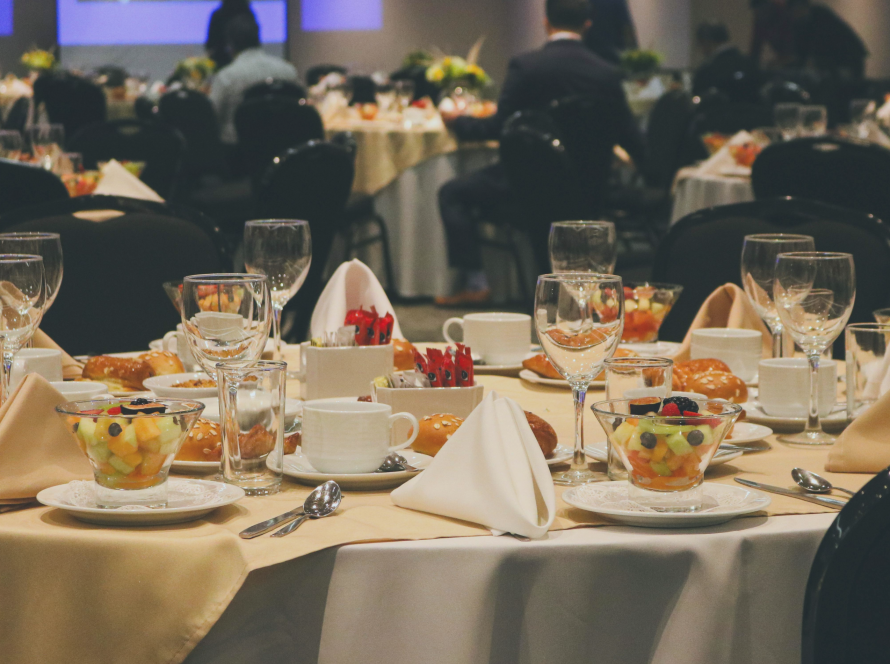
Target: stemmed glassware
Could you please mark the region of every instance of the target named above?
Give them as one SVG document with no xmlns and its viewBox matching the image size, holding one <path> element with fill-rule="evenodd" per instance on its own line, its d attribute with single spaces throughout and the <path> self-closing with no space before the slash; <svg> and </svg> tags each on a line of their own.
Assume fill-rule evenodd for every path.
<svg viewBox="0 0 890 664">
<path fill-rule="evenodd" d="M 296 294 L 305 281 L 311 264 L 312 252 L 311 234 L 308 222 L 292 220 L 268 220 L 246 222 L 244 235 L 245 266 L 248 273 L 266 275 L 271 296 L 275 348 L 278 360 L 282 357 L 281 334 L 281 319 L 283 308 Z"/>
<path fill-rule="evenodd" d="M 803 433 L 778 437 L 781 442 L 806 445 L 827 445 L 836 442 L 836 437 L 825 433 L 822 429 L 818 409 L 818 373 L 820 356 L 841 334 L 850 316 L 855 300 L 856 287 L 853 255 L 841 253 L 797 252 L 780 254 L 777 258 L 774 291 L 775 302 L 781 321 L 807 356 L 810 369 L 810 397 L 807 424 Z"/>
<path fill-rule="evenodd" d="M 17 254 L 0 254 L 0 342 L 2 349 L 2 389 L 0 393 L 0 404 L 5 403 L 9 396 L 10 379 L 14 356 L 29 340 L 39 326 L 45 306 L 46 291 L 43 258 L 37 255 Z"/>
<path fill-rule="evenodd" d="M 814 240 L 811 236 L 787 234 L 758 234 L 746 236 L 744 241 L 741 259 L 741 278 L 744 289 L 754 309 L 763 320 L 772 333 L 773 358 L 783 357 L 783 336 L 784 328 L 776 308 L 773 296 L 773 287 L 775 279 L 776 259 L 779 254 L 793 252 L 815 252 Z"/>
<path fill-rule="evenodd" d="M 617 258 L 616 231 L 614 223 L 606 221 L 564 221 L 551 224 L 549 239 L 549 245 L 551 264 L 554 273 L 575 272 L 591 272 L 603 274 L 613 274 Z"/>
<path fill-rule="evenodd" d="M 13 130 L 4 130 L 0 132 L 0 157 L 11 160 L 19 161 L 23 150 L 23 140 L 20 132 Z"/>
<path fill-rule="evenodd" d="M 554 482 L 563 485 L 576 485 L 609 479 L 605 473 L 595 473 L 589 469 L 584 449 L 583 424 L 583 411 L 587 388 L 601 371 L 606 360 L 612 357 L 621 338 L 624 310 L 624 295 L 621 277 L 592 273 L 576 272 L 539 276 L 535 299 L 535 324 L 538 337 L 545 353 L 553 365 L 572 387 L 575 410 L 575 442 L 573 459 L 570 470 L 554 475 Z"/>
<path fill-rule="evenodd" d="M 774 116 L 776 127 L 781 131 L 783 139 L 788 141 L 798 137 L 801 133 L 801 126 L 803 105 L 799 103 L 782 103 L 776 105 L 774 109 Z"/>
<path fill-rule="evenodd" d="M 60 124 L 36 125 L 28 130 L 29 140 L 32 154 L 38 161 L 40 166 L 47 170 L 54 170 L 63 152 L 64 137 L 64 127 Z"/>
<path fill-rule="evenodd" d="M 9 233 L 0 233 L 0 254 L 24 254 L 42 256 L 46 281 L 46 303 L 43 311 L 44 316 L 55 300 L 61 285 L 63 277 L 63 252 L 59 233 L 37 232 L 11 232 Z"/>
</svg>

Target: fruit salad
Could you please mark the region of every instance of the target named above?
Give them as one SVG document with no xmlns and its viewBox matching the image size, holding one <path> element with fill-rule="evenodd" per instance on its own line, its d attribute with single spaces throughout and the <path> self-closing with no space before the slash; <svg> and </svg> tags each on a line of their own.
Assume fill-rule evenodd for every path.
<svg viewBox="0 0 890 664">
<path fill-rule="evenodd" d="M 131 400 L 101 400 L 63 404 L 56 409 L 82 451 L 86 454 L 92 466 L 97 484 L 108 489 L 139 490 L 154 487 L 166 481 L 171 463 L 183 442 L 205 407 L 199 402 L 176 400 L 135 399 Z"/>
<path fill-rule="evenodd" d="M 651 491 L 676 492 L 694 488 L 702 483 L 705 470 L 726 434 L 735 422 L 741 410 L 740 406 L 717 400 L 694 400 L 684 397 L 670 397 L 662 401 L 651 398 L 609 401 L 595 404 L 593 410 L 626 468 L 631 482 L 637 487 Z"/>
<path fill-rule="evenodd" d="M 657 341 L 659 330 L 664 320 L 682 291 L 682 286 L 665 284 L 656 284 L 642 283 L 624 285 L 625 305 L 625 316 L 622 342 L 634 343 L 653 342 Z"/>
</svg>

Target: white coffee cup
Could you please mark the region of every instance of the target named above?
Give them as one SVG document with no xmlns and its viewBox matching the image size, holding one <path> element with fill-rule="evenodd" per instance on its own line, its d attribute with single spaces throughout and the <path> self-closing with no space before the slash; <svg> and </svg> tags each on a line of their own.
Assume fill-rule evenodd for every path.
<svg viewBox="0 0 890 664">
<path fill-rule="evenodd" d="M 168 332 L 163 338 L 162 343 L 162 350 L 169 351 L 175 353 L 180 359 L 186 371 L 191 372 L 200 368 L 191 351 L 181 323 L 177 325 L 175 331 Z"/>
<path fill-rule="evenodd" d="M 95 399 L 107 395 L 108 391 L 108 387 L 103 383 L 91 381 L 54 381 L 49 383 L 66 398 L 70 401 L 83 401 Z"/>
<path fill-rule="evenodd" d="M 376 378 L 394 373 L 394 353 L 392 344 L 377 346 L 331 347 L 312 347 L 308 341 L 300 345 L 300 370 L 296 372 L 296 378 L 302 382 L 301 395 L 303 399 L 309 400 L 338 397 L 355 397 L 369 395 L 369 384 Z"/>
<path fill-rule="evenodd" d="M 469 346 L 473 355 L 482 359 L 485 364 L 495 366 L 506 366 L 519 365 L 528 355 L 531 341 L 531 317 L 525 314 L 507 313 L 474 313 L 461 318 L 449 318 L 442 327 L 444 339 L 451 344 L 458 343 L 448 334 L 451 326 L 458 323 L 463 329 L 463 344 Z"/>
<path fill-rule="evenodd" d="M 763 360 L 759 363 L 759 385 L 758 400 L 763 411 L 770 416 L 790 418 L 800 418 L 807 417 L 809 407 L 810 379 L 808 361 L 803 358 L 780 358 Z M 818 405 L 820 417 L 827 417 L 837 403 L 837 364 L 832 360 L 820 360 L 818 395 Z"/>
<path fill-rule="evenodd" d="M 418 420 L 409 413 L 392 413 L 391 407 L 386 404 L 358 402 L 310 402 L 304 404 L 303 412 L 301 445 L 303 453 L 315 469 L 323 473 L 370 473 L 378 469 L 387 455 L 410 445 L 416 439 L 419 428 Z M 412 430 L 408 440 L 400 444 L 391 445 L 393 424 L 402 418 L 410 422 Z"/>
<path fill-rule="evenodd" d="M 692 331 L 691 350 L 690 348 L 691 359 L 717 359 L 726 363 L 734 374 L 746 382 L 752 381 L 757 375 L 758 365 L 763 356 L 762 344 L 763 340 L 761 332 L 754 330 L 719 328 L 705 328 Z"/>
<path fill-rule="evenodd" d="M 26 374 L 36 373 L 51 382 L 63 380 L 62 365 L 62 354 L 60 350 L 50 349 L 26 348 L 17 352 L 14 359 L 10 379 L 11 387 L 16 387 Z"/>
</svg>

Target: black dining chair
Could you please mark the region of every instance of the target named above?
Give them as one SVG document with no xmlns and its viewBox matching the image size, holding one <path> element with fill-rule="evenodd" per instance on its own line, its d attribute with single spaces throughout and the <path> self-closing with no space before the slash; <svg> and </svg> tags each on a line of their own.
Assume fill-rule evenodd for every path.
<svg viewBox="0 0 890 664">
<path fill-rule="evenodd" d="M 69 194 L 67 189 L 60 179 L 52 173 L 40 167 L 12 160 L 0 159 L 0 216 L 24 207 L 48 201 L 64 201 L 69 200 Z"/>
<path fill-rule="evenodd" d="M 890 219 L 890 161 L 890 150 L 868 142 L 830 137 L 815 137 L 798 139 L 769 146 L 759 155 L 752 168 L 752 185 L 756 199 L 790 196 L 805 198 L 874 214 L 882 219 Z"/>
<path fill-rule="evenodd" d="M 890 469 L 885 469 L 872 478 L 842 509 L 826 532 L 812 564 L 804 598 L 802 632 L 801 664 L 886 664 L 890 651 L 890 632 L 886 627 L 890 622 L 890 574 L 887 570 L 887 562 L 890 557 Z"/>
<path fill-rule="evenodd" d="M 682 89 L 675 89 L 667 92 L 658 99 L 649 116 L 646 133 L 649 157 L 646 169 L 646 181 L 650 186 L 669 189 L 679 168 L 685 165 L 681 160 L 683 141 L 690 128 L 695 112 L 695 106 L 690 95 Z"/>
<path fill-rule="evenodd" d="M 325 76 L 334 73 L 346 76 L 348 70 L 343 66 L 332 64 L 320 64 L 309 67 L 306 72 L 305 79 L 306 85 L 310 87 L 317 85 Z"/>
<path fill-rule="evenodd" d="M 180 218 L 148 213 L 130 213 L 99 223 L 67 215 L 38 218 L 11 226 L 6 231 L 30 232 L 35 231 L 60 233 L 66 267 L 64 279 L 56 300 L 42 321 L 41 328 L 70 353 L 75 355 L 118 352 L 147 347 L 150 341 L 162 337 L 181 320 L 161 286 L 165 281 L 181 280 L 190 274 L 213 273 L 228 269 L 220 260 L 215 243 L 199 226 Z"/>
<path fill-rule="evenodd" d="M 272 164 L 258 186 L 257 199 L 261 218 L 274 219 L 301 219 L 309 222 L 312 237 L 313 259 L 306 281 L 284 313 L 295 312 L 296 316 L 291 337 L 302 340 L 308 328 L 312 312 L 324 286 L 323 277 L 335 237 L 342 224 L 346 205 L 351 191 L 355 173 L 353 156 L 346 147 L 325 141 L 311 141 L 285 152 Z"/>
<path fill-rule="evenodd" d="M 377 87 L 375 81 L 369 76 L 354 75 L 349 77 L 349 81 L 352 91 L 351 105 L 370 103 L 376 103 L 376 91 Z"/>
<path fill-rule="evenodd" d="M 193 90 L 183 88 L 167 93 L 160 98 L 157 109 L 157 119 L 179 131 L 186 142 L 186 152 L 184 166 L 184 181 L 189 188 L 196 186 L 204 176 L 215 176 L 224 177 L 228 175 L 226 156 L 220 136 L 220 129 L 217 117 L 212 104 L 207 96 Z"/>
<path fill-rule="evenodd" d="M 235 122 L 239 145 L 249 174 L 256 181 L 261 178 L 272 163 L 273 159 L 287 150 L 312 140 L 324 140 L 324 127 L 318 111 L 304 101 L 285 97 L 267 96 L 257 99 L 250 99 L 241 103 L 236 111 Z"/>
<path fill-rule="evenodd" d="M 34 83 L 34 101 L 35 107 L 43 105 L 51 123 L 64 125 L 66 137 L 70 138 L 83 128 L 92 124 L 106 121 L 107 103 L 105 93 L 101 87 L 84 78 L 65 71 L 41 74 Z"/>
<path fill-rule="evenodd" d="M 776 104 L 785 103 L 792 103 L 807 104 L 811 103 L 811 95 L 805 88 L 795 82 L 783 80 L 775 80 L 769 82 L 764 85 L 760 92 L 760 96 L 763 103 L 772 109 Z"/>
<path fill-rule="evenodd" d="M 878 218 L 858 211 L 803 199 L 779 198 L 711 208 L 688 215 L 674 224 L 660 245 L 653 264 L 652 281 L 681 284 L 685 289 L 661 328 L 660 339 L 682 341 L 701 304 L 715 289 L 727 283 L 741 285 L 740 260 L 744 237 L 749 234 L 768 233 L 791 233 L 813 236 L 817 250 L 847 252 L 854 256 L 857 278 L 857 296 L 850 322 L 872 322 L 872 311 L 890 304 L 890 228 Z"/>
<path fill-rule="evenodd" d="M 306 99 L 308 95 L 306 89 L 300 84 L 295 82 L 271 78 L 269 78 L 264 81 L 255 84 L 250 87 L 243 93 L 242 100 L 256 99 L 268 96 L 288 97 L 299 100 Z"/>
<path fill-rule="evenodd" d="M 96 169 L 99 163 L 111 160 L 144 162 L 145 166 L 140 179 L 166 200 L 175 195 L 186 154 L 186 143 L 181 134 L 174 128 L 158 122 L 150 122 L 134 119 L 123 119 L 90 125 L 82 129 L 67 142 L 69 151 L 82 153 L 85 168 Z"/>
<path fill-rule="evenodd" d="M 107 211 L 128 214 L 154 215 L 178 219 L 189 222 L 202 230 L 212 241 L 218 262 L 227 270 L 232 270 L 232 247 L 217 222 L 201 212 L 188 206 L 172 202 L 157 202 L 119 196 L 97 195 L 87 195 L 76 197 L 36 203 L 0 214 L 0 232 L 7 232 L 9 227 L 51 217 L 58 217 L 85 212 Z"/>
</svg>

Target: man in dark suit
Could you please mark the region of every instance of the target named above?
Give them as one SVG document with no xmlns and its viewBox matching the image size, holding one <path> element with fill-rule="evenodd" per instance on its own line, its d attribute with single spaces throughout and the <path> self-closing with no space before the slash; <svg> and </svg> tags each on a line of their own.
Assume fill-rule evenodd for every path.
<svg viewBox="0 0 890 664">
<path fill-rule="evenodd" d="M 582 42 L 582 36 L 590 24 L 588 0 L 546 0 L 546 26 L 549 37 L 548 43 L 541 49 L 514 57 L 510 62 L 495 115 L 485 119 L 461 117 L 450 123 L 458 138 L 464 140 L 492 140 L 498 138 L 506 120 L 518 111 L 548 108 L 550 102 L 572 96 L 590 96 L 607 100 L 619 115 L 615 123 L 619 128 L 615 139 L 638 164 L 642 163 L 645 151 L 640 133 L 624 97 L 620 71 L 588 50 Z M 482 264 L 481 250 L 477 242 L 476 225 L 509 199 L 509 189 L 503 169 L 498 163 L 477 172 L 457 178 L 445 184 L 439 192 L 439 203 L 448 243 L 449 266 L 462 270 L 464 279 L 463 290 L 457 296 L 437 298 L 437 304 L 452 305 L 487 301 L 490 293 Z"/>
<path fill-rule="evenodd" d="M 727 95 L 731 101 L 753 103 L 757 101 L 756 71 L 750 59 L 742 53 L 740 49 L 730 44 L 730 34 L 725 24 L 717 22 L 705 22 L 699 25 L 696 34 L 697 44 L 705 59 L 695 72 L 693 79 L 693 94 L 700 96 L 712 90 L 716 90 Z"/>
<path fill-rule="evenodd" d="M 788 0 L 788 6 L 794 19 L 795 51 L 800 65 L 812 67 L 821 71 L 836 74 L 849 79 L 860 79 L 864 75 L 865 61 L 869 53 L 861 39 L 849 24 L 828 7 L 820 4 L 814 4 L 809 0 Z"/>
</svg>

